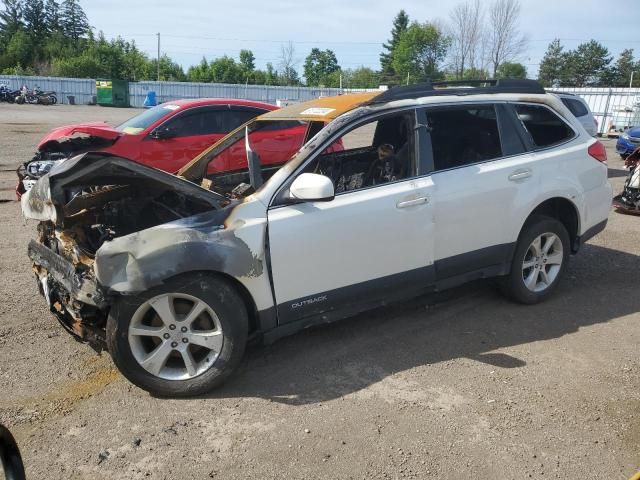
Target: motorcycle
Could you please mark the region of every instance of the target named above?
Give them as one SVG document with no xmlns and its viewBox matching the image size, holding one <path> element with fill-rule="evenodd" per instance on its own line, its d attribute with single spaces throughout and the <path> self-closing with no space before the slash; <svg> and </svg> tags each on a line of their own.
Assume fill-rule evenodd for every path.
<svg viewBox="0 0 640 480">
<path fill-rule="evenodd" d="M 0 102 L 15 103 L 16 97 L 20 96 L 20 90 L 14 90 L 10 89 L 8 85 L 2 84 L 0 87 Z"/>
<path fill-rule="evenodd" d="M 622 193 L 613 198 L 613 204 L 616 209 L 625 213 L 640 215 L 640 147 L 637 147 L 625 160 L 625 167 L 629 168 L 629 173 L 625 181 Z"/>
<path fill-rule="evenodd" d="M 15 98 L 15 103 L 22 104 L 28 103 L 29 104 L 34 104 L 51 105 L 57 103 L 57 97 L 55 92 L 46 92 L 37 87 L 32 90 L 28 89 L 25 84 L 20 90 L 15 93 L 19 94 Z"/>
<path fill-rule="evenodd" d="M 39 87 L 35 87 L 33 91 L 33 95 L 37 98 L 37 103 L 44 104 L 52 104 L 52 105 L 57 103 L 57 97 L 55 92 L 49 91 L 42 91 Z"/>
</svg>

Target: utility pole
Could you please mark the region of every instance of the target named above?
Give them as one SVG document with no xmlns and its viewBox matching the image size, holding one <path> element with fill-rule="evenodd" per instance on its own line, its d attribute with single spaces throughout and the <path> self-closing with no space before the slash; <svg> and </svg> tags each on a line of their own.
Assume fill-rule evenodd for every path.
<svg viewBox="0 0 640 480">
<path fill-rule="evenodd" d="M 629 86 L 630 90 L 632 87 L 633 81 L 634 71 L 632 71 L 631 74 Z"/>
<path fill-rule="evenodd" d="M 160 79 L 160 34 L 158 31 L 157 36 L 157 80 L 159 83 Z"/>
</svg>

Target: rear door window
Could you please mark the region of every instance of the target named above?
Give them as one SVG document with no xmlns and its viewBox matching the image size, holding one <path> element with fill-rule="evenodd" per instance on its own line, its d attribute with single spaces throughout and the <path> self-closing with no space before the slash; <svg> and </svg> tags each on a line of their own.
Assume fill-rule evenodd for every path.
<svg viewBox="0 0 640 480">
<path fill-rule="evenodd" d="M 212 134 L 220 134 L 225 133 L 224 115 L 229 113 L 229 111 L 216 108 L 197 108 L 186 111 L 172 118 L 166 123 L 166 127 L 172 131 L 176 137 L 185 137 Z"/>
<path fill-rule="evenodd" d="M 561 98 L 562 103 L 569 109 L 574 116 L 579 117 L 585 116 L 589 113 L 587 109 L 583 103 L 578 100 L 574 99 L 565 98 Z"/>
<path fill-rule="evenodd" d="M 533 105 L 517 104 L 515 107 L 517 115 L 523 126 L 530 136 L 531 140 L 535 146 L 540 148 L 552 146 L 567 141 L 575 136 L 573 129 L 562 119 L 548 108 L 540 105 Z"/>
<path fill-rule="evenodd" d="M 219 133 L 227 133 L 232 131 L 259 115 L 266 112 L 266 110 L 250 109 L 244 109 L 232 108 L 231 110 L 223 111 L 223 117 L 222 119 L 224 131 Z"/>
<path fill-rule="evenodd" d="M 494 159 L 503 156 L 495 107 L 491 105 L 479 105 L 477 106 L 470 106 L 428 110 L 427 116 L 431 139 L 435 171 L 440 171 Z"/>
</svg>

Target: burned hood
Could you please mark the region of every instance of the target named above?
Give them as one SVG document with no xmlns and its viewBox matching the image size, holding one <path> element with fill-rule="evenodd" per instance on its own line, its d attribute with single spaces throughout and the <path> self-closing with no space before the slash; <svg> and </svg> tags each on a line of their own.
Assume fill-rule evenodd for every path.
<svg viewBox="0 0 640 480">
<path fill-rule="evenodd" d="M 56 128 L 52 130 L 43 138 L 42 138 L 37 146 L 38 150 L 40 150 L 47 144 L 52 141 L 57 141 L 59 142 L 75 135 L 84 135 L 102 138 L 109 140 L 113 140 L 124 134 L 120 131 L 103 122 L 89 122 L 85 123 L 65 126 Z"/>
<path fill-rule="evenodd" d="M 182 194 L 210 205 L 212 209 L 219 209 L 230 203 L 227 198 L 208 190 L 177 176 L 146 166 L 125 158 L 98 152 L 88 152 L 62 162 L 38 180 L 31 190 L 22 196 L 21 201 L 22 210 L 25 217 L 41 221 L 52 220 L 55 224 L 64 216 L 63 207 L 72 201 L 74 196 L 88 188 L 94 189 L 107 186 L 128 185 L 151 183 L 163 185 Z"/>
</svg>

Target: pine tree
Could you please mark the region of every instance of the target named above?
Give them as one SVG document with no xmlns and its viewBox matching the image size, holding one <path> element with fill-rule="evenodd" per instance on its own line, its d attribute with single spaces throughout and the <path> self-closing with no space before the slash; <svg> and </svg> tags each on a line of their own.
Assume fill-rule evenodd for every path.
<svg viewBox="0 0 640 480">
<path fill-rule="evenodd" d="M 86 14 L 78 2 L 78 0 L 64 0 L 60 6 L 60 16 L 61 24 L 64 35 L 77 42 L 80 38 L 89 32 L 90 28 Z"/>
<path fill-rule="evenodd" d="M 45 7 L 45 11 L 46 25 L 48 33 L 52 33 L 56 32 L 61 31 L 60 18 L 60 7 L 58 3 L 54 0 L 46 0 Z"/>
<path fill-rule="evenodd" d="M 47 23 L 44 0 L 24 0 L 23 11 L 23 20 L 28 34 L 34 39 L 34 43 L 38 44 L 43 42 L 47 34 Z"/>
<path fill-rule="evenodd" d="M 628 87 L 631 77 L 632 72 L 636 69 L 636 65 L 634 61 L 633 53 L 633 49 L 625 49 L 620 53 L 613 70 L 613 86 L 620 87 Z M 634 77 L 634 84 L 637 83 Z"/>
<path fill-rule="evenodd" d="M 554 39 L 549 45 L 545 54 L 540 64 L 538 79 L 546 86 L 550 87 L 562 84 L 563 80 L 566 80 L 567 74 L 567 62 L 568 54 L 564 51 L 559 39 Z"/>
<path fill-rule="evenodd" d="M 400 10 L 394 19 L 391 34 L 391 38 L 388 43 L 383 44 L 383 49 L 387 51 L 380 54 L 380 63 L 382 72 L 388 74 L 395 74 L 392 64 L 393 62 L 393 54 L 401 35 L 408 30 L 409 22 L 409 17 L 404 10 Z"/>
<path fill-rule="evenodd" d="M 23 24 L 22 19 L 22 0 L 2 0 L 2 10 L 0 10 L 0 37 L 8 41 L 20 28 Z"/>
</svg>

